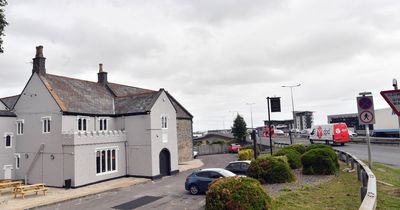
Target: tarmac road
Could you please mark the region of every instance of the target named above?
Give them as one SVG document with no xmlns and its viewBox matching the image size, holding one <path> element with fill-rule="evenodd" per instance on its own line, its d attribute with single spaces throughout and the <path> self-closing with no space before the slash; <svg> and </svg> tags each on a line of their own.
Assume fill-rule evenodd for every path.
<svg viewBox="0 0 400 210">
<path fill-rule="evenodd" d="M 109 191 L 99 194 L 56 204 L 39 208 L 45 210 L 78 210 L 82 209 L 89 210 L 112 209 L 133 209 L 132 206 L 151 200 L 156 200 L 135 209 L 140 210 L 151 209 L 174 210 L 193 210 L 202 209 L 205 204 L 205 195 L 198 195 L 194 196 L 189 194 L 184 188 L 184 184 L 186 177 L 193 171 L 191 170 L 169 177 L 165 177 L 162 179 L 125 188 Z M 198 159 L 202 160 L 205 165 L 201 168 L 217 167 L 224 168 L 230 161 L 237 160 L 237 154 L 222 154 L 218 155 L 199 156 Z M 126 204 L 126 203 L 136 200 L 133 205 Z M 123 203 L 131 207 L 124 208 Z M 142 198 L 147 195 L 149 197 Z"/>
</svg>

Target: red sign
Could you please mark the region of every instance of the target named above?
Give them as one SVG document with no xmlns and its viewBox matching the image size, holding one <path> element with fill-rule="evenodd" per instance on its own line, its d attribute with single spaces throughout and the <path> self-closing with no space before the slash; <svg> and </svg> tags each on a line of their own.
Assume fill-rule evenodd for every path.
<svg viewBox="0 0 400 210">
<path fill-rule="evenodd" d="M 322 128 L 320 125 L 317 129 L 317 136 L 320 140 L 322 138 L 323 134 Z"/>
<path fill-rule="evenodd" d="M 387 91 L 381 91 L 380 93 L 393 110 L 400 118 L 400 90 L 389 90 Z"/>
</svg>

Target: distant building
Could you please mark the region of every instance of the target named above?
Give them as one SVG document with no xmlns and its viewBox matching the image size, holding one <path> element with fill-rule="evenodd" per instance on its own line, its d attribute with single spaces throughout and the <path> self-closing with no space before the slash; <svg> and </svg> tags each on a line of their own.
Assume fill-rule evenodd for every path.
<svg viewBox="0 0 400 210">
<path fill-rule="evenodd" d="M 295 128 L 300 131 L 302 130 L 309 129 L 313 126 L 313 112 L 311 111 L 295 111 L 295 113 L 296 121 L 295 119 L 296 126 L 293 125 L 293 120 L 271 120 L 271 124 L 276 128 L 282 130 L 286 132 Z M 268 120 L 264 120 L 264 125 L 268 125 Z"/>
<path fill-rule="evenodd" d="M 376 134 L 381 135 L 378 133 L 396 133 L 397 136 L 399 127 L 397 114 L 393 113 L 392 108 L 386 108 L 382 109 L 375 109 L 375 124 L 369 126 L 370 130 Z M 356 133 L 365 135 L 365 126 L 359 124 L 358 117 L 358 113 L 350 113 L 350 114 L 328 115 L 328 123 L 335 123 L 342 122 L 346 123 L 349 128 L 354 130 Z"/>
</svg>

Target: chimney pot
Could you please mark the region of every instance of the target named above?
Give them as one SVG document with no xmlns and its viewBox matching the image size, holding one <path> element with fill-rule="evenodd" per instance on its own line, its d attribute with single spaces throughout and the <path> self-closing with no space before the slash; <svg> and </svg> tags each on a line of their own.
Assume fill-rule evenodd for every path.
<svg viewBox="0 0 400 210">
<path fill-rule="evenodd" d="M 104 85 L 106 85 L 108 83 L 107 76 L 107 72 L 104 72 L 103 69 L 103 65 L 101 62 L 99 65 L 98 79 L 98 83 Z"/>
<path fill-rule="evenodd" d="M 41 75 L 45 75 L 46 73 L 45 63 L 46 59 L 43 55 L 43 46 L 37 46 L 36 49 L 36 54 L 34 59 L 33 57 L 33 65 L 32 74 L 36 72 L 37 74 Z"/>
<path fill-rule="evenodd" d="M 101 62 L 99 65 L 99 72 L 103 72 L 103 64 Z"/>
</svg>

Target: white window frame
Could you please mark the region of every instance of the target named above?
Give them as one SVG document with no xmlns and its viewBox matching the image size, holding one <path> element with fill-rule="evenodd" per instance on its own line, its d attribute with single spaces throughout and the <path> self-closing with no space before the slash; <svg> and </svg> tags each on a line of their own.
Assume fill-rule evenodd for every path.
<svg viewBox="0 0 400 210">
<path fill-rule="evenodd" d="M 110 147 L 96 148 L 94 153 L 95 161 L 95 170 L 96 176 L 99 176 L 108 174 L 117 173 L 118 171 L 118 155 L 119 147 L 115 146 L 117 147 Z M 108 160 L 107 153 L 108 149 L 110 152 L 110 159 L 112 156 L 112 151 L 115 150 L 115 170 L 112 170 L 112 159 L 111 162 L 111 170 L 108 171 Z M 102 172 L 102 160 L 101 155 L 102 151 L 105 151 L 105 172 Z M 100 173 L 97 173 L 97 152 L 100 152 Z"/>
<path fill-rule="evenodd" d="M 99 123 L 97 124 L 99 124 L 98 129 L 100 131 L 108 131 L 109 129 L 109 118 L 105 117 L 99 117 L 98 120 Z M 106 127 L 106 129 L 103 128 Z M 104 123 L 105 121 L 105 125 Z"/>
<path fill-rule="evenodd" d="M 41 118 L 42 124 L 41 128 L 42 130 L 42 134 L 47 134 L 51 133 L 52 128 L 51 124 L 51 120 L 52 121 L 50 116 L 45 116 L 47 117 L 43 117 Z M 47 120 L 47 125 L 46 123 Z M 45 126 L 46 124 L 46 128 Z"/>
<path fill-rule="evenodd" d="M 10 149 L 8 148 L 12 148 L 13 142 L 13 133 L 7 132 L 4 134 L 4 142 L 5 148 Z M 10 136 L 10 146 L 7 146 L 6 144 L 6 140 L 7 136 Z"/>
<path fill-rule="evenodd" d="M 24 121 L 25 120 L 21 119 L 16 121 L 17 129 L 17 135 L 23 135 L 24 131 Z"/>
<path fill-rule="evenodd" d="M 20 154 L 19 153 L 15 153 L 14 155 L 15 161 L 15 167 L 16 169 L 20 169 L 21 159 Z M 17 161 L 18 160 L 20 161 Z"/>
<path fill-rule="evenodd" d="M 161 117 L 161 129 L 168 129 L 168 116 L 166 115 L 161 115 L 160 119 Z"/>
<path fill-rule="evenodd" d="M 81 116 L 77 116 L 77 130 L 80 131 L 88 131 L 89 119 L 88 117 Z M 79 129 L 79 121 L 80 119 L 82 123 L 81 127 L 82 125 L 82 129 Z M 83 129 L 84 125 L 83 127 L 84 123 L 83 122 L 85 121 L 85 125 L 86 123 L 85 128 L 87 129 Z"/>
</svg>

